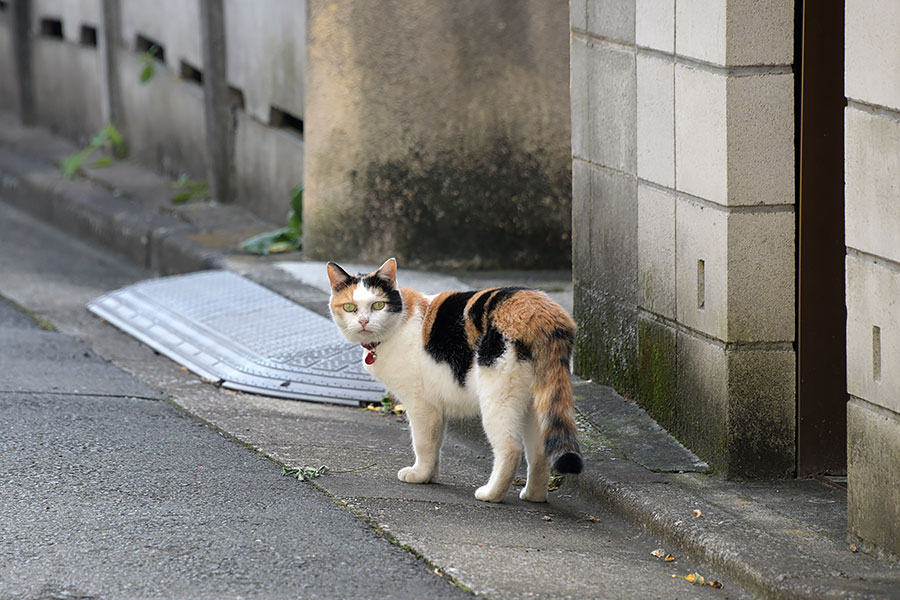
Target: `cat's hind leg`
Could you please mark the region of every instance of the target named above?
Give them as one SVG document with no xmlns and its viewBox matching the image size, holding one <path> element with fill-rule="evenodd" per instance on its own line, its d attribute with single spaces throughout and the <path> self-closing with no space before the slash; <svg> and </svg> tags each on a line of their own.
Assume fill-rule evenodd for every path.
<svg viewBox="0 0 900 600">
<path fill-rule="evenodd" d="M 479 501 L 500 502 L 505 498 L 521 460 L 523 432 L 531 397 L 528 381 L 528 374 L 524 372 L 521 366 L 514 363 L 501 368 L 491 367 L 477 369 L 479 401 L 484 429 L 493 451 L 493 468 L 488 482 L 476 490 L 475 496 Z"/>
<path fill-rule="evenodd" d="M 403 468 L 398 471 L 397 475 L 400 480 L 409 483 L 425 483 L 430 481 L 437 475 L 439 464 L 440 449 L 442 444 L 446 426 L 444 418 L 439 409 L 424 402 L 417 402 L 407 404 L 407 412 L 415 456 L 415 462 L 412 466 Z"/>
<path fill-rule="evenodd" d="M 523 434 L 523 439 L 527 464 L 527 484 L 520 493 L 520 499 L 532 502 L 546 502 L 550 473 L 550 468 L 544 450 L 543 440 L 537 418 L 533 409 L 529 409 L 527 413 Z"/>
</svg>

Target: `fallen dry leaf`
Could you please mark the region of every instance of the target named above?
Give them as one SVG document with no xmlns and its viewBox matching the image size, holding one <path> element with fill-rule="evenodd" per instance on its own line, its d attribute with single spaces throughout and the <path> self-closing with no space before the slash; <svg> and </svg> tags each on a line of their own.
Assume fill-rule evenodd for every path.
<svg viewBox="0 0 900 600">
<path fill-rule="evenodd" d="M 855 553 L 858 552 L 858 547 L 854 544 L 850 544 L 849 548 L 851 552 Z"/>
<path fill-rule="evenodd" d="M 705 585 L 706 582 L 703 576 L 696 573 L 691 573 L 684 577 L 685 580 L 691 583 L 698 585 Z"/>
<path fill-rule="evenodd" d="M 671 562 L 675 560 L 675 557 L 671 553 L 667 553 L 664 549 L 659 548 L 651 552 L 651 555 L 663 559 L 667 562 Z"/>
</svg>

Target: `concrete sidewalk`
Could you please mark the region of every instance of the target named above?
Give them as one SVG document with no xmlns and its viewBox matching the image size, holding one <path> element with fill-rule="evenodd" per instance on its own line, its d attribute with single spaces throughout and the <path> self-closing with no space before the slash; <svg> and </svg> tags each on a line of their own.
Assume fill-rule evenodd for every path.
<svg viewBox="0 0 900 600">
<path fill-rule="evenodd" d="M 815 480 L 767 482 L 729 482 L 705 471 L 705 466 L 664 432 L 641 409 L 608 388 L 580 380 L 576 384 L 587 470 L 583 475 L 568 477 L 559 493 L 536 518 L 566 504 L 569 514 L 614 511 L 631 519 L 662 540 L 673 554 L 708 564 L 763 597 L 900 598 L 900 569 L 853 550 L 846 542 L 846 489 Z M 212 267 L 232 269 L 325 316 L 326 293 L 314 280 L 319 265 L 280 265 L 284 258 L 254 258 L 236 251 L 239 240 L 274 227 L 235 207 L 203 203 L 172 206 L 170 181 L 127 161 L 103 169 L 89 168 L 79 177 L 68 181 L 59 176 L 58 161 L 78 148 L 39 129 L 22 128 L 11 114 L 0 112 L 0 194 L 3 200 L 71 234 L 102 244 L 162 275 Z M 277 424 L 288 420 L 300 429 L 309 419 L 294 419 L 295 413 L 315 414 L 314 407 L 246 396 L 224 403 L 195 402 L 187 387 L 173 398 L 188 410 L 288 465 L 299 465 L 300 459 L 286 452 Z M 565 304 L 572 291 L 564 276 L 552 273 L 418 274 L 424 284 L 453 282 L 472 287 L 501 283 L 523 283 L 548 290 Z M 450 444 L 476 463 L 486 457 L 478 427 L 464 423 L 453 430 Z M 390 531 L 404 532 L 402 512 L 370 502 L 356 504 L 352 506 Z M 350 497 L 359 482 L 349 473 L 322 487 L 337 497 Z M 451 523 L 454 516 L 441 513 L 426 557 L 439 564 L 441 538 L 439 522 Z M 248 413 L 256 411 L 272 424 L 247 433 L 244 426 Z M 396 536 L 399 542 L 419 549 L 425 542 L 408 532 Z M 391 461 L 404 461 L 408 452 L 400 434 Z M 339 467 L 364 466 L 369 457 L 362 451 L 357 462 Z M 320 455 L 304 454 L 328 464 L 327 444 Z M 466 510 L 460 500 L 443 499 L 456 510 Z M 391 478 L 392 462 L 379 466 Z M 313 431 L 297 431 L 290 435 L 313 436 Z M 409 501 L 432 502 L 428 495 Z"/>
</svg>

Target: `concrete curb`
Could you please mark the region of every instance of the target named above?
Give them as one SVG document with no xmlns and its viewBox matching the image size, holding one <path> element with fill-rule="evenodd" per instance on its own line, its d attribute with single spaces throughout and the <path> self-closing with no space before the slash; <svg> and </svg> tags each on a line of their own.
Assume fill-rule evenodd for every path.
<svg viewBox="0 0 900 600">
<path fill-rule="evenodd" d="M 189 235 L 200 233 L 198 229 L 172 216 L 143 208 L 131 198 L 114 194 L 93 182 L 83 179 L 64 180 L 57 168 L 35 161 L 13 156 L 0 148 L 0 170 L 5 200 L 14 206 L 68 233 L 100 244 L 126 257 L 132 262 L 162 274 L 180 273 L 223 266 L 220 254 L 190 240 Z"/>
</svg>

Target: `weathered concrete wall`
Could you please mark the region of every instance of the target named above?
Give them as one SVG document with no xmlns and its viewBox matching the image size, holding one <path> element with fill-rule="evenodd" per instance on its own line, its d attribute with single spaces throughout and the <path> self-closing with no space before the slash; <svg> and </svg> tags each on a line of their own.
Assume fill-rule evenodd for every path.
<svg viewBox="0 0 900 600">
<path fill-rule="evenodd" d="M 174 177 L 184 173 L 196 179 L 206 179 L 210 160 L 205 120 L 203 38 L 199 0 L 163 0 L 151 3 L 121 1 L 108 3 L 119 8 L 114 31 L 104 31 L 104 3 L 99 0 L 30 0 L 31 25 L 30 42 L 36 121 L 82 143 L 104 126 L 110 114 L 115 114 L 132 157 Z M 234 200 L 273 221 L 282 222 L 288 210 L 290 189 L 303 181 L 306 10 L 305 1 L 271 0 L 262 5 L 254 0 L 224 0 L 226 79 L 231 90 L 229 135 L 233 136 L 233 181 Z M 0 10 L 0 107 L 18 109 L 16 75 L 11 50 L 10 9 Z M 141 84 L 142 55 L 148 43 L 156 44 L 164 51 L 162 61 L 153 60 L 154 76 Z M 114 85 L 107 84 L 102 43 L 105 32 L 110 35 Z"/>
<path fill-rule="evenodd" d="M 851 399 L 848 408 L 848 518 L 850 532 L 873 550 L 900 554 L 900 372 L 897 368 L 900 363 L 900 241 L 896 235 L 900 228 L 900 62 L 900 4 L 889 0 L 847 0 L 845 6 L 845 92 L 849 102 L 845 112 L 845 212 L 846 216 L 847 362 L 848 389 Z"/>
<path fill-rule="evenodd" d="M 636 396 L 659 422 L 727 475 L 737 477 L 788 477 L 795 469 L 794 224 L 793 3 L 778 1 L 573 0 L 571 7 L 574 264 L 576 315 L 580 325 L 575 365 L 580 373 Z"/>
<path fill-rule="evenodd" d="M 306 44 L 306 3 L 293 0 L 266 0 L 265 11 L 260 10 L 258 0 L 225 0 L 228 84 L 234 90 L 242 90 L 244 109 L 236 112 L 235 164 L 237 201 L 276 223 L 284 222 L 289 206 L 290 190 L 303 182 L 303 168 L 305 144 Z M 285 124 L 282 112 L 297 120 Z"/>
<path fill-rule="evenodd" d="M 99 0 L 32 0 L 32 63 L 36 118 L 53 131 L 84 142 L 102 127 L 100 108 L 100 90 L 97 46 L 82 35 L 82 27 L 97 29 L 99 16 Z M 55 22 L 61 26 L 61 31 L 55 30 Z"/>
<path fill-rule="evenodd" d="M 402 264 L 481 267 L 504 266 L 564 266 L 570 261 L 570 183 L 567 4 L 564 0 L 402 2 L 378 0 L 311 0 L 309 16 L 306 175 L 304 218 L 306 252 L 313 257 L 377 261 L 396 254 Z"/>
<path fill-rule="evenodd" d="M 182 63 L 186 63 L 197 69 L 203 68 L 200 46 L 199 0 L 164 0 L 152 3 L 120 2 L 121 28 L 117 47 L 119 68 L 118 75 L 124 121 L 120 126 L 127 141 L 130 153 L 138 159 L 173 177 L 184 173 L 195 179 L 205 179 L 207 158 L 204 144 L 203 89 L 196 81 L 186 80 L 180 77 Z M 153 60 L 154 74 L 147 83 L 141 83 L 140 76 L 144 63 L 140 56 L 146 49 L 138 44 L 139 37 L 158 46 L 163 51 L 163 61 Z"/>
</svg>

